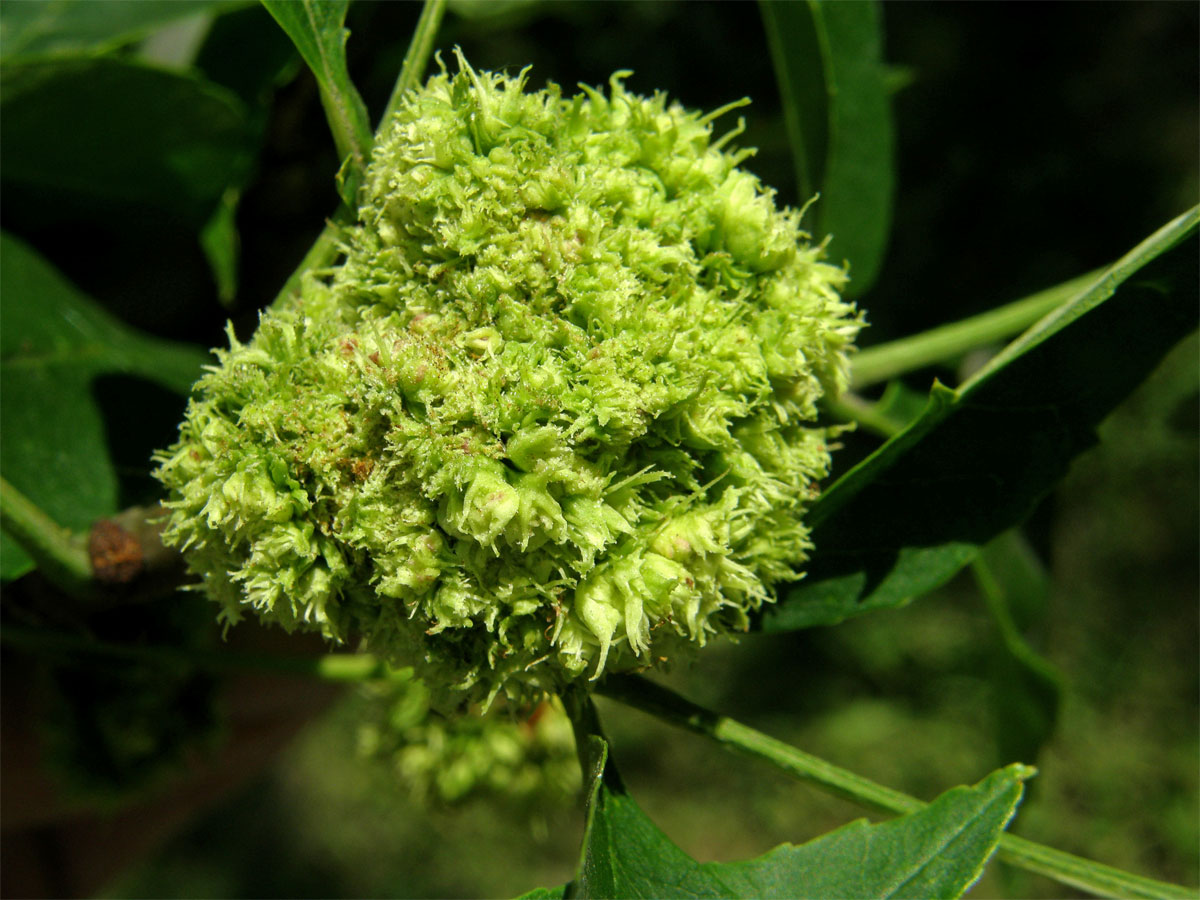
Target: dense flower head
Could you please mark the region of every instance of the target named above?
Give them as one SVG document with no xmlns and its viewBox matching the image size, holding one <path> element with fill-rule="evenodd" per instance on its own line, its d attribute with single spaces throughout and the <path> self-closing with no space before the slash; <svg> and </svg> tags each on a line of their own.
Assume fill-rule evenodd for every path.
<svg viewBox="0 0 1200 900">
<path fill-rule="evenodd" d="M 742 630 L 776 584 L 797 578 L 810 545 L 802 517 L 828 467 L 830 431 L 815 424 L 818 399 L 841 388 L 860 317 L 836 292 L 846 277 L 803 232 L 797 210 L 776 208 L 773 193 L 739 165 L 751 152 L 724 149 L 736 131 L 714 141 L 713 119 L 667 101 L 628 93 L 618 72 L 606 93 L 588 88 L 566 99 L 556 85 L 527 93 L 524 78 L 474 71 L 461 59 L 458 74 L 443 72 L 409 95 L 379 136 L 361 194 L 360 222 L 344 235 L 344 261 L 331 271 L 310 274 L 294 300 L 265 313 L 249 343 L 235 340 L 197 387 L 176 445 L 160 455 L 159 477 L 172 491 L 169 535 L 231 623 L 249 609 L 286 627 L 319 630 L 339 642 L 354 638 L 463 700 L 531 699 L 580 678 L 661 663 L 719 633 Z"/>
<path fill-rule="evenodd" d="M 528 715 L 517 718 L 512 710 L 493 707 L 486 715 L 445 718 L 430 708 L 430 690 L 419 680 L 404 677 L 403 669 L 390 679 L 363 685 L 355 710 L 360 718 L 357 734 L 358 753 L 366 761 L 377 761 L 390 765 L 416 800 L 432 805 L 457 803 L 474 797 L 491 796 L 514 806 L 541 807 L 548 804 L 562 806 L 576 803 L 580 787 L 580 773 L 571 722 L 558 698 L 551 698 L 534 707 Z"/>
</svg>

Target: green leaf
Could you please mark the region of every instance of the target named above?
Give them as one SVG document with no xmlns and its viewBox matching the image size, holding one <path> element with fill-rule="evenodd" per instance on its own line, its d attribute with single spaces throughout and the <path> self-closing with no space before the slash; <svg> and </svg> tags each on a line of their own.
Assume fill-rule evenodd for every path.
<svg viewBox="0 0 1200 900">
<path fill-rule="evenodd" d="M 0 409 L 0 452 L 4 476 L 63 527 L 82 530 L 98 517 L 116 512 L 117 480 L 105 442 L 105 424 L 92 395 L 92 383 L 98 375 L 114 373 L 140 376 L 185 395 L 209 357 L 197 348 L 144 336 L 116 320 L 76 289 L 34 251 L 11 236 L 0 234 L 0 375 L 4 388 L 4 401 Z M 13 579 L 31 567 L 25 554 L 5 539 L 0 544 L 0 578 Z"/>
<path fill-rule="evenodd" d="M 777 0 L 760 0 L 759 6 L 775 71 L 797 178 L 797 189 L 801 199 L 815 195 L 823 184 L 828 143 L 828 96 L 822 57 L 823 53 L 816 9 L 808 2 L 781 2 Z"/>
<path fill-rule="evenodd" d="M 900 815 L 915 814 L 927 808 L 922 801 L 844 769 L 758 731 L 742 723 L 697 706 L 672 691 L 639 675 L 610 675 L 597 687 L 604 695 L 681 728 L 713 740 L 726 747 L 778 767 L 781 771 L 821 789 L 876 809 Z M 1057 850 L 1005 833 L 999 840 L 1000 855 L 1005 861 L 1098 896 L 1154 898 L 1196 898 L 1195 890 L 1139 876 Z M 586 717 L 572 713 L 578 745 L 586 745 L 579 734 L 598 733 L 598 726 L 588 732 Z M 1011 769 L 1016 777 L 1024 777 L 1026 769 Z"/>
<path fill-rule="evenodd" d="M 263 4 L 291 39 L 316 77 L 322 101 L 339 155 L 349 163 L 350 176 L 340 186 L 341 196 L 348 206 L 354 206 L 357 183 L 365 167 L 373 140 L 373 134 L 365 104 L 349 77 L 344 46 L 350 33 L 343 27 L 349 0 L 262 0 Z"/>
<path fill-rule="evenodd" d="M 852 296 L 864 293 L 877 277 L 885 252 L 890 228 L 893 185 L 893 142 L 886 69 L 882 61 L 880 8 L 877 3 L 761 0 L 760 4 L 793 151 L 800 195 L 806 198 L 817 194 L 815 237 L 832 236 L 831 255 L 850 262 Z"/>
<path fill-rule="evenodd" d="M 0 5 L 0 59 L 7 63 L 19 57 L 105 52 L 140 39 L 161 26 L 182 18 L 207 12 L 219 13 L 245 4 L 243 0 L 30 0 Z"/>
<path fill-rule="evenodd" d="M 923 810 L 878 825 L 859 820 L 800 846 L 783 845 L 756 859 L 742 863 L 708 864 L 701 868 L 717 876 L 740 897 L 958 898 L 978 879 L 995 849 L 1022 796 L 1024 779 L 1033 773 L 1025 766 L 1012 766 L 994 773 L 974 787 L 958 787 L 944 793 Z"/>
<path fill-rule="evenodd" d="M 210 81 L 228 88 L 243 100 L 251 111 L 252 118 L 261 119 L 261 130 L 265 130 L 271 100 L 276 89 L 292 81 L 303 64 L 292 42 L 261 4 L 255 3 L 245 8 L 218 18 L 208 31 L 196 57 L 195 65 Z"/>
<path fill-rule="evenodd" d="M 879 825 L 859 820 L 801 846 L 783 845 L 758 858 L 746 862 L 700 864 L 681 850 L 645 815 L 620 785 L 607 761 L 607 745 L 602 737 L 591 735 L 588 746 L 590 797 L 583 860 L 578 877 L 567 889 L 566 896 L 600 898 L 711 897 L 958 897 L 978 878 L 993 852 L 1022 795 L 1022 782 L 1033 770 L 1017 765 L 994 773 L 974 788 L 953 788 L 922 810 Z"/>
<path fill-rule="evenodd" d="M 830 487 L 809 512 L 816 548 L 805 580 L 762 616 L 761 628 L 774 632 L 835 622 L 871 609 L 899 605 L 947 580 L 982 545 L 1024 519 L 1038 501 L 1061 479 L 1074 456 L 1096 443 L 1095 427 L 1154 367 L 1167 351 L 1197 325 L 1197 207 L 1162 227 L 1107 270 L 1097 280 L 1023 334 L 956 391 L 936 383 L 922 416 Z"/>
<path fill-rule="evenodd" d="M 974 788 L 957 788 L 906 816 L 878 826 L 858 821 L 799 847 L 786 844 L 753 861 L 699 864 L 676 845 L 642 812 L 627 792 L 611 759 L 591 700 L 580 691 L 563 697 L 572 722 L 588 789 L 587 817 L 583 848 L 575 880 L 567 886 L 565 897 L 616 898 L 695 897 L 958 897 L 978 878 L 1020 801 L 1023 780 L 1034 774 L 1031 768 L 1015 765 L 993 774 Z"/>
<path fill-rule="evenodd" d="M 814 555 L 806 573 L 806 580 L 792 590 L 761 617 L 761 629 L 767 633 L 838 624 L 849 618 L 876 610 L 903 607 L 916 598 L 946 583 L 975 557 L 979 547 L 970 542 L 949 542 L 932 547 L 900 546 L 894 551 L 854 557 L 857 564 L 830 551 Z"/>
<path fill-rule="evenodd" d="M 623 788 L 608 757 L 608 744 L 601 736 L 588 736 L 585 756 L 589 799 L 583 853 L 577 877 L 567 888 L 565 897 L 573 898 L 733 897 L 729 889 L 677 846 L 644 814 Z"/>
<path fill-rule="evenodd" d="M 252 152 L 243 104 L 230 92 L 192 77 L 114 58 L 75 58 L 6 66 L 0 92 L 2 175 L 11 210 L 16 201 L 33 216 L 63 203 L 84 208 L 143 205 L 180 217 L 198 230 L 209 219 L 228 186 L 241 183 L 251 163 Z"/>
</svg>

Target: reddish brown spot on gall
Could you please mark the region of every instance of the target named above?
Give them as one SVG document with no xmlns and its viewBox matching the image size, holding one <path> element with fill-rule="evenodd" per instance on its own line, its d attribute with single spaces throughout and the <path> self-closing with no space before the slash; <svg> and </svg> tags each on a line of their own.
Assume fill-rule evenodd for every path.
<svg viewBox="0 0 1200 900">
<path fill-rule="evenodd" d="M 370 458 L 353 458 L 344 456 L 337 459 L 336 464 L 339 468 L 349 472 L 350 476 L 357 482 L 364 481 L 371 473 L 375 466 L 374 460 Z"/>
<path fill-rule="evenodd" d="M 527 734 L 533 732 L 538 722 L 549 710 L 549 702 L 543 701 L 535 708 L 523 724 Z"/>
<path fill-rule="evenodd" d="M 139 576 L 143 569 L 143 554 L 141 546 L 137 539 L 117 523 L 107 519 L 100 519 L 93 527 L 89 535 L 88 550 L 94 576 L 98 582 L 109 584 L 127 584 Z"/>
</svg>

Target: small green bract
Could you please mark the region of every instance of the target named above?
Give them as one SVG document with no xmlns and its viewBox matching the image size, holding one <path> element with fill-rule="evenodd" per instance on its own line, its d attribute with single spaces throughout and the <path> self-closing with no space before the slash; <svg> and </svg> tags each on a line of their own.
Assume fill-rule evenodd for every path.
<svg viewBox="0 0 1200 900">
<path fill-rule="evenodd" d="M 836 292 L 846 277 L 801 230 L 798 211 L 776 208 L 772 192 L 737 165 L 752 152 L 722 149 L 738 130 L 714 142 L 710 115 L 626 92 L 618 72 L 607 95 L 588 88 L 568 100 L 555 85 L 525 93 L 525 77 L 476 72 L 460 58 L 460 72 L 435 76 L 382 128 L 362 191 L 358 225 L 344 235 L 344 261 L 331 271 L 310 274 L 293 301 L 265 313 L 252 340 L 218 352 L 219 364 L 198 383 L 176 446 L 160 454 L 158 476 L 171 490 L 168 541 L 180 547 L 228 623 L 250 610 L 289 629 L 319 630 L 337 642 L 357 638 L 392 662 L 414 666 L 445 703 L 492 700 L 499 692 L 525 703 L 578 679 L 662 663 L 719 633 L 742 630 L 776 584 L 798 578 L 809 547 L 802 516 L 828 469 L 830 429 L 815 426 L 818 399 L 845 386 L 848 352 L 862 319 Z"/>
</svg>

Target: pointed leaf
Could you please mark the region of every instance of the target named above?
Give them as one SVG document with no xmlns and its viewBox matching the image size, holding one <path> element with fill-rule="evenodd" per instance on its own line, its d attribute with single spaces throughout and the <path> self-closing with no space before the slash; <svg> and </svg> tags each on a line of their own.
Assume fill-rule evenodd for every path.
<svg viewBox="0 0 1200 900">
<path fill-rule="evenodd" d="M 954 788 L 920 811 L 874 826 L 862 819 L 801 846 L 783 845 L 756 859 L 737 863 L 696 863 L 655 826 L 620 785 L 605 777 L 607 748 L 603 739 L 592 735 L 590 751 L 591 796 L 583 860 L 578 878 L 567 888 L 566 897 L 644 898 L 663 897 L 849 897 L 958 897 L 977 880 L 1016 809 L 1022 793 L 1022 782 L 1033 770 L 1015 765 L 991 775 L 977 786 Z"/>
<path fill-rule="evenodd" d="M 138 375 L 185 395 L 208 358 L 201 349 L 144 336 L 109 315 L 67 281 L 30 248 L 8 235 L 0 234 L 0 374 L 5 398 L 0 410 L 0 453 L 4 477 L 64 527 L 83 530 L 98 517 L 116 512 L 117 479 L 105 442 L 105 424 L 91 391 L 94 378 L 105 373 Z M 15 578 L 32 566 L 23 552 L 5 538 L 0 544 L 0 578 Z"/>
<path fill-rule="evenodd" d="M 796 167 L 798 189 L 802 199 L 821 194 L 815 209 L 817 238 L 832 235 L 831 256 L 849 261 L 851 275 L 850 294 L 861 295 L 875 279 L 884 258 L 890 226 L 893 185 L 893 138 L 885 69 L 882 61 L 880 5 L 872 2 L 838 2 L 763 0 L 760 4 L 782 100 Z"/>
<path fill-rule="evenodd" d="M 1161 228 L 1102 274 L 1094 283 L 1027 331 L 956 391 L 936 383 L 922 416 L 830 487 L 809 513 L 816 547 L 805 580 L 762 616 L 761 628 L 770 632 L 836 622 L 870 609 L 900 605 L 947 580 L 987 541 L 1023 520 L 1038 502 L 1063 476 L 1073 458 L 1096 442 L 1095 427 L 1154 367 L 1170 348 L 1197 326 L 1196 231 L 1199 215 L 1196 207 Z"/>
<path fill-rule="evenodd" d="M 357 179 L 365 167 L 374 137 L 365 105 L 349 76 L 345 47 L 349 32 L 343 27 L 349 0 L 262 0 L 263 4 L 291 39 L 316 77 L 326 115 L 339 155 L 349 161 L 351 175 L 342 186 L 341 194 L 347 205 L 354 206 Z"/>
<path fill-rule="evenodd" d="M 702 867 L 736 892 L 734 896 L 767 898 L 822 897 L 857 898 L 952 898 L 961 896 L 980 876 L 1017 807 L 1023 791 L 1022 780 L 1033 772 L 1025 767 L 1013 766 L 996 772 L 974 787 L 959 787 L 946 792 L 923 810 L 874 826 L 862 819 L 800 846 L 783 845 L 754 860 L 738 863 L 708 864 Z"/>
<path fill-rule="evenodd" d="M 237 292 L 240 249 L 240 236 L 238 232 L 236 218 L 240 196 L 239 191 L 231 187 L 226 192 L 213 215 L 200 232 L 200 243 L 216 282 L 218 299 L 227 309 L 232 306 Z"/>
<path fill-rule="evenodd" d="M 702 867 L 669 839 L 640 809 L 619 783 L 608 757 L 608 745 L 602 737 L 590 735 L 587 748 L 587 770 L 589 790 L 588 813 L 581 864 L 576 878 L 567 888 L 565 897 L 576 898 L 726 897 L 734 895 L 717 878 L 704 872 Z"/>
</svg>

